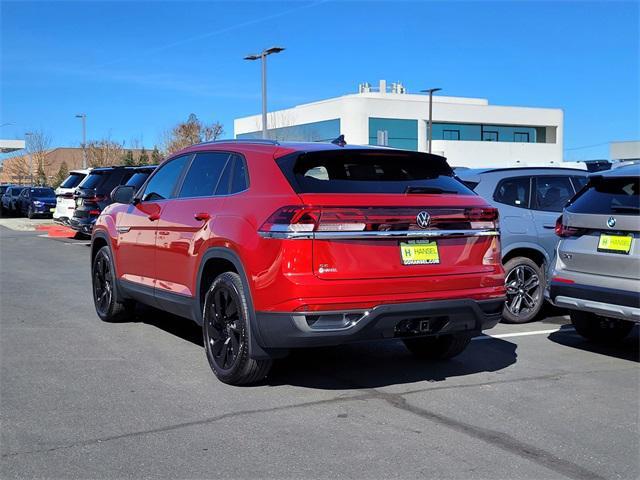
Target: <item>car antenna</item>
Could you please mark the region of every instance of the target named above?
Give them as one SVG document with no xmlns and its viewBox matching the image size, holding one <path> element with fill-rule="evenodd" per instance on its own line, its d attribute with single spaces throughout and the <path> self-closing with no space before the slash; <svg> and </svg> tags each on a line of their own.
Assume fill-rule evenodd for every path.
<svg viewBox="0 0 640 480">
<path fill-rule="evenodd" d="M 341 134 L 340 136 L 330 142 L 333 144 L 343 147 L 348 144 L 347 143 L 345 139 L 344 134 Z"/>
</svg>

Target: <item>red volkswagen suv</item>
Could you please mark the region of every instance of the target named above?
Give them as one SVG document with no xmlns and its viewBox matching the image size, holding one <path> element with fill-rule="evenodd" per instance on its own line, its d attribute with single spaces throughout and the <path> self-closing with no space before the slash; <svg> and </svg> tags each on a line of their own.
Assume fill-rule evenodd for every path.
<svg viewBox="0 0 640 480">
<path fill-rule="evenodd" d="M 111 193 L 114 201 L 99 217 L 93 230 L 91 256 L 94 303 L 99 317 L 106 321 L 126 320 L 136 301 L 180 315 L 202 324 L 206 353 L 213 372 L 223 383 L 250 384 L 266 377 L 273 359 L 285 355 L 289 349 L 377 339 L 401 339 L 412 354 L 435 359 L 449 358 L 462 352 L 473 336 L 499 322 L 505 294 L 500 251 L 497 211 L 457 180 L 443 157 L 393 149 L 314 143 L 283 143 L 254 140 L 207 143 L 189 147 L 162 163 L 137 193 L 132 186 L 119 186 Z"/>
</svg>

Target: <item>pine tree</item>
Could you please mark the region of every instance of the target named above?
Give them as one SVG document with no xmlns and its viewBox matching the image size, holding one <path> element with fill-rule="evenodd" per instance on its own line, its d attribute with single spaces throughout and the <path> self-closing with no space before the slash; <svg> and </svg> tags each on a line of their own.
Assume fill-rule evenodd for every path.
<svg viewBox="0 0 640 480">
<path fill-rule="evenodd" d="M 158 165 L 162 160 L 162 156 L 157 147 L 158 146 L 154 146 L 154 148 L 151 154 L 151 163 L 154 165 Z"/>
<path fill-rule="evenodd" d="M 122 160 L 122 164 L 126 166 L 135 166 L 136 164 L 135 160 L 134 159 L 132 150 L 128 150 L 123 156 Z"/>
<path fill-rule="evenodd" d="M 147 165 L 148 165 L 149 161 L 149 157 L 145 148 L 143 147 L 142 147 L 139 158 L 138 159 L 138 165 L 142 166 Z"/>
<path fill-rule="evenodd" d="M 68 167 L 66 161 L 63 161 L 61 164 L 59 169 L 54 179 L 53 186 L 55 188 L 59 187 L 69 175 L 69 172 Z"/>
</svg>

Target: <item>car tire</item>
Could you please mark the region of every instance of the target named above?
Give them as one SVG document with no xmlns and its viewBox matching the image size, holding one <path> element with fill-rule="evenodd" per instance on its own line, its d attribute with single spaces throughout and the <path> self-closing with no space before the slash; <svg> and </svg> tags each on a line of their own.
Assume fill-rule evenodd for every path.
<svg viewBox="0 0 640 480">
<path fill-rule="evenodd" d="M 130 320 L 133 316 L 135 308 L 135 301 L 120 298 L 116 284 L 116 277 L 110 250 L 108 246 L 104 246 L 97 252 L 92 263 L 92 288 L 95 308 L 98 315 L 104 322 L 122 322 Z"/>
<path fill-rule="evenodd" d="M 466 334 L 449 334 L 436 337 L 428 337 L 412 338 L 402 339 L 406 347 L 413 355 L 418 357 L 433 360 L 443 360 L 452 358 L 463 352 L 469 344 L 471 339 L 470 335 Z"/>
<path fill-rule="evenodd" d="M 572 323 L 577 333 L 589 340 L 602 343 L 609 343 L 619 341 L 628 335 L 634 326 L 634 322 L 600 316 L 593 313 L 580 311 L 572 310 L 570 316 Z"/>
<path fill-rule="evenodd" d="M 519 324 L 531 322 L 537 317 L 544 303 L 543 289 L 544 285 L 544 273 L 540 266 L 527 257 L 515 257 L 504 263 L 505 277 L 505 286 L 507 290 L 507 299 L 503 308 L 502 321 L 506 323 Z"/>
<path fill-rule="evenodd" d="M 205 296 L 203 312 L 203 337 L 206 354 L 211 368 L 218 379 L 225 383 L 233 385 L 243 385 L 255 383 L 265 378 L 272 365 L 272 360 L 257 360 L 249 357 L 249 311 L 247 295 L 238 273 L 226 272 L 215 278 Z"/>
</svg>

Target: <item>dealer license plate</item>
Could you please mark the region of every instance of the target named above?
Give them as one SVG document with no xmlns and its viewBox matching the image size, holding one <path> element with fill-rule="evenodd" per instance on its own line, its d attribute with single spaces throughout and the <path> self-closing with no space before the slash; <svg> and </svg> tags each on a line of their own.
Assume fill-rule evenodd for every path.
<svg viewBox="0 0 640 480">
<path fill-rule="evenodd" d="M 55 212 L 55 208 L 51 208 L 48 210 L 52 213 Z"/>
<path fill-rule="evenodd" d="M 633 236 L 631 235 L 619 235 L 601 234 L 599 240 L 598 247 L 598 251 L 604 252 L 625 254 L 629 254 L 631 247 Z"/>
<path fill-rule="evenodd" d="M 400 243 L 402 262 L 405 265 L 438 264 L 440 259 L 439 258 L 438 246 L 436 241 L 411 241 Z"/>
</svg>

